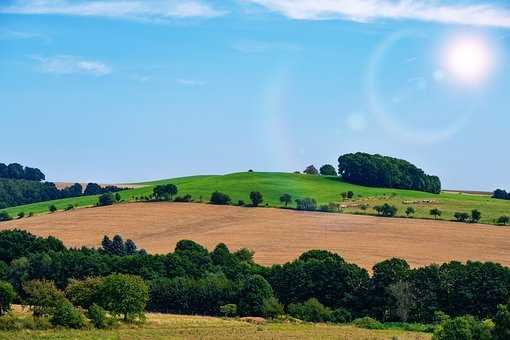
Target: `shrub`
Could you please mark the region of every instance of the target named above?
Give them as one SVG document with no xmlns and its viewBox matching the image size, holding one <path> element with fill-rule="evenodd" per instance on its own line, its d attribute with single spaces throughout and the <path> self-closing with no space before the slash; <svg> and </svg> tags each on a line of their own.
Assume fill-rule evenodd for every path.
<svg viewBox="0 0 510 340">
<path fill-rule="evenodd" d="M 49 212 L 52 213 L 56 212 L 58 210 L 56 206 L 57 205 L 52 204 L 54 205 L 50 205 L 48 208 Z"/>
<path fill-rule="evenodd" d="M 280 198 L 280 202 L 285 204 L 286 208 L 291 201 L 292 203 L 292 196 L 289 194 L 283 194 Z"/>
<path fill-rule="evenodd" d="M 231 202 L 231 198 L 226 194 L 216 191 L 214 192 L 213 192 L 210 199 L 210 203 L 218 205 L 226 205 L 230 203 Z"/>
<path fill-rule="evenodd" d="M 100 196 L 98 200 L 98 206 L 107 206 L 112 205 L 115 203 L 115 199 L 113 194 L 111 193 L 105 193 Z"/>
<path fill-rule="evenodd" d="M 390 205 L 387 203 L 386 203 L 381 206 L 374 206 L 374 208 L 373 208 L 378 214 L 378 215 L 386 217 L 391 217 L 395 216 L 398 210 L 398 208 L 392 205 Z"/>
<path fill-rule="evenodd" d="M 22 320 L 12 313 L 8 313 L 1 316 L 0 317 L 0 330 L 3 331 L 16 331 L 20 330 L 24 328 L 23 325 Z"/>
<path fill-rule="evenodd" d="M 26 303 L 32 311 L 35 318 L 36 317 L 51 316 L 57 307 L 65 298 L 62 292 L 58 290 L 52 281 L 42 280 L 34 280 L 23 283 L 23 288 L 27 296 Z"/>
<path fill-rule="evenodd" d="M 260 275 L 254 275 L 248 277 L 242 284 L 239 294 L 239 311 L 242 315 L 249 316 L 263 316 L 263 311 L 264 301 L 269 298 L 273 297 L 273 290 L 269 283 Z"/>
<path fill-rule="evenodd" d="M 315 199 L 311 198 L 305 198 L 301 199 L 296 199 L 296 204 L 297 210 L 310 211 L 315 211 L 317 208 L 317 203 Z"/>
<path fill-rule="evenodd" d="M 243 200 L 239 200 L 238 202 L 238 206 L 242 206 L 241 207 L 245 205 L 245 202 Z"/>
<path fill-rule="evenodd" d="M 21 219 L 25 217 L 25 213 L 23 212 L 19 212 L 17 215 L 18 219 Z"/>
<path fill-rule="evenodd" d="M 102 329 L 106 328 L 108 324 L 107 321 L 106 311 L 103 308 L 98 305 L 94 303 L 90 307 L 87 312 L 87 316 L 91 321 L 95 328 Z"/>
<path fill-rule="evenodd" d="M 329 164 L 326 164 L 319 168 L 319 170 L 320 174 L 324 176 L 337 176 L 337 173 L 335 167 Z"/>
<path fill-rule="evenodd" d="M 115 316 L 122 315 L 125 321 L 131 320 L 135 317 L 144 318 L 144 310 L 149 299 L 149 287 L 140 277 L 126 274 L 111 274 L 103 279 L 102 283 L 99 286 L 99 294 L 101 305 Z"/>
<path fill-rule="evenodd" d="M 510 339 L 510 313 L 509 309 L 507 305 L 498 305 L 496 314 L 494 318 L 495 325 L 494 332 L 493 331 L 495 340 L 503 340 Z"/>
<path fill-rule="evenodd" d="M 288 311 L 290 315 L 298 319 L 309 322 L 327 322 L 331 320 L 332 316 L 332 311 L 327 307 L 323 305 L 315 298 L 310 298 L 305 303 L 289 304 Z"/>
<path fill-rule="evenodd" d="M 377 330 L 378 329 L 384 329 L 384 325 L 380 322 L 370 317 L 362 317 L 364 318 L 359 318 L 354 320 L 353 323 L 356 327 L 360 328 Z"/>
<path fill-rule="evenodd" d="M 52 316 L 50 319 L 51 324 L 55 326 L 60 326 L 77 329 L 83 328 L 85 324 L 85 319 L 82 313 L 70 303 L 67 299 L 63 299 L 58 303 Z"/>
<path fill-rule="evenodd" d="M 183 202 L 188 203 L 193 201 L 192 196 L 189 194 L 187 194 L 183 196 L 178 196 L 173 200 L 176 202 Z"/>
<path fill-rule="evenodd" d="M 66 211 L 70 211 L 74 209 L 75 208 L 73 204 L 70 204 L 66 206 L 64 210 Z"/>
<path fill-rule="evenodd" d="M 510 221 L 510 217 L 506 216 L 501 216 L 496 220 L 498 221 L 496 221 L 498 225 L 507 225 Z"/>
<path fill-rule="evenodd" d="M 153 190 L 153 194 L 156 200 L 164 200 L 162 201 L 172 200 L 173 196 L 177 194 L 178 193 L 178 189 L 176 185 L 172 184 L 168 184 L 164 185 L 157 185 Z"/>
<path fill-rule="evenodd" d="M 121 195 L 117 192 L 115 195 L 115 200 L 116 202 L 120 202 L 122 199 Z"/>
<path fill-rule="evenodd" d="M 442 215 L 442 211 L 436 208 L 432 209 L 431 209 L 429 213 L 432 216 L 436 219 Z"/>
<path fill-rule="evenodd" d="M 466 222 L 468 219 L 469 218 L 469 214 L 464 212 L 456 212 L 455 211 L 454 216 L 456 220 L 456 221 L 461 222 Z"/>
<path fill-rule="evenodd" d="M 415 214 L 415 208 L 413 207 L 407 207 L 405 213 L 408 217 L 409 217 Z"/>
<path fill-rule="evenodd" d="M 474 223 L 478 223 L 480 220 L 482 216 L 481 212 L 476 209 L 473 209 L 471 213 L 471 222 Z"/>
<path fill-rule="evenodd" d="M 13 300 L 15 297 L 15 292 L 11 284 L 7 282 L 0 281 L 0 316 L 5 314 L 8 310 L 9 311 Z"/>
<path fill-rule="evenodd" d="M 319 209 L 322 212 L 330 212 L 333 210 L 331 210 L 329 205 L 328 204 L 324 204 L 320 206 Z"/>
<path fill-rule="evenodd" d="M 102 282 L 102 278 L 98 277 L 92 277 L 81 280 L 71 280 L 69 284 L 65 290 L 65 295 L 68 300 L 74 305 L 87 309 L 93 304 L 99 302 L 98 291 L 99 287 Z"/>
<path fill-rule="evenodd" d="M 250 194 L 250 200 L 252 201 L 252 205 L 255 207 L 256 207 L 263 202 L 263 197 L 261 193 L 257 191 L 252 191 Z"/>
<path fill-rule="evenodd" d="M 454 340 L 459 339 L 474 340 L 491 339 L 478 336 L 482 333 L 481 331 L 481 325 L 473 318 L 469 316 L 465 316 L 445 320 L 440 326 L 436 327 L 433 337 L 434 340 Z"/>
<path fill-rule="evenodd" d="M 347 310 L 343 308 L 338 308 L 334 310 L 333 310 L 331 314 L 331 320 L 329 321 L 336 323 L 347 323 L 351 321 L 352 317 L 351 313 Z"/>
<path fill-rule="evenodd" d="M 267 318 L 277 318 L 285 314 L 283 305 L 279 303 L 277 299 L 274 297 L 269 297 L 271 298 L 264 299 L 262 309 L 262 315 Z"/>
<path fill-rule="evenodd" d="M 348 191 L 347 193 L 347 197 L 348 199 L 352 199 L 354 196 L 354 192 L 352 191 Z"/>
<path fill-rule="evenodd" d="M 0 211 L 0 222 L 3 221 L 8 221 L 12 220 L 12 217 L 5 211 Z"/>
<path fill-rule="evenodd" d="M 226 305 L 222 305 L 219 309 L 221 314 L 226 317 L 233 317 L 237 315 L 237 305 L 235 304 L 227 304 Z"/>
</svg>

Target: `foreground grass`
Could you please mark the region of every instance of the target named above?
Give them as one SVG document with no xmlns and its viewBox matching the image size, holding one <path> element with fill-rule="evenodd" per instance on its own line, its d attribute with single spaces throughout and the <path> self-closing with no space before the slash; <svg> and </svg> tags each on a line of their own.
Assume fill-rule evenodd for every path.
<svg viewBox="0 0 510 340">
<path fill-rule="evenodd" d="M 133 325 L 123 325 L 116 329 L 110 330 L 69 330 L 65 329 L 37 331 L 0 332 L 0 339 L 327 339 L 372 339 L 427 340 L 431 339 L 431 334 L 390 330 L 369 330 L 361 329 L 351 326 L 339 326 L 323 324 L 269 323 L 258 325 L 236 320 L 225 320 L 220 318 L 155 314 L 149 314 L 147 323 L 141 326 Z"/>
<path fill-rule="evenodd" d="M 196 176 L 142 183 L 144 187 L 122 191 L 121 195 L 124 201 L 133 201 L 137 197 L 142 197 L 150 195 L 155 185 L 172 183 L 178 186 L 180 195 L 191 194 L 195 201 L 207 202 L 212 192 L 217 190 L 229 194 L 234 204 L 241 200 L 249 204 L 249 192 L 254 191 L 260 191 L 264 197 L 264 203 L 272 207 L 282 207 L 279 199 L 282 194 L 287 193 L 291 194 L 293 198 L 311 197 L 316 199 L 319 204 L 324 204 L 341 201 L 341 192 L 351 191 L 355 193 L 354 200 L 345 204 L 369 204 L 369 209 L 364 212 L 358 207 L 344 208 L 345 213 L 365 213 L 374 214 L 373 206 L 384 203 L 393 204 L 399 208 L 397 216 L 405 216 L 405 209 L 409 206 L 413 206 L 416 210 L 415 218 L 431 218 L 429 211 L 435 207 L 442 211 L 441 219 L 451 220 L 455 212 L 469 212 L 474 209 L 478 209 L 483 213 L 481 223 L 493 224 L 494 220 L 503 215 L 510 215 L 510 201 L 492 199 L 486 195 L 474 195 L 458 193 L 443 193 L 436 195 L 417 191 L 366 187 L 351 184 L 334 177 L 316 176 L 286 173 L 257 173 L 237 173 L 220 176 Z M 93 206 L 97 201 L 97 196 L 89 196 L 31 204 L 10 208 L 5 210 L 14 217 L 20 212 L 31 213 L 47 213 L 50 205 L 55 204 L 58 209 L 63 209 L 71 203 L 79 207 Z M 416 202 L 431 199 L 432 203 Z M 412 204 L 404 204 L 403 201 L 412 201 Z"/>
</svg>

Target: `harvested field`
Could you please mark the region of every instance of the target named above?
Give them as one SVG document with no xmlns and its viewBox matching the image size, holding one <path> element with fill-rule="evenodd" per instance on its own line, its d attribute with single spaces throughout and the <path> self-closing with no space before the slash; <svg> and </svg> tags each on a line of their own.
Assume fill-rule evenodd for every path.
<svg viewBox="0 0 510 340">
<path fill-rule="evenodd" d="M 473 224 L 469 224 L 417 219 L 387 218 L 330 213 L 301 212 L 291 210 L 267 208 L 247 208 L 190 203 L 130 203 L 106 207 L 78 209 L 70 212 L 62 212 L 0 223 L 0 229 L 21 228 L 42 236 L 52 235 L 64 241 L 67 246 L 98 246 L 103 236 L 120 234 L 125 238 L 131 238 L 141 247 L 152 253 L 166 253 L 173 250 L 176 242 L 183 239 L 191 239 L 212 249 L 217 243 L 224 242 L 232 249 L 244 247 L 254 250 L 256 262 L 267 265 L 289 261 L 308 249 L 327 249 L 338 253 L 347 260 L 369 269 L 377 262 L 393 257 L 405 258 L 413 267 L 434 263 L 440 263 L 452 260 L 470 260 L 493 261 L 510 266 L 510 228 Z"/>
</svg>

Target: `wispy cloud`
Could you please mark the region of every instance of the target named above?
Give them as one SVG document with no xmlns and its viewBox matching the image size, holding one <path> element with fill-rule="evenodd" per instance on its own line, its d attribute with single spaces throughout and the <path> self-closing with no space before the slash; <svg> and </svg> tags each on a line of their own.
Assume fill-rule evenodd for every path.
<svg viewBox="0 0 510 340">
<path fill-rule="evenodd" d="M 207 3 L 196 0 L 152 0 L 148 1 L 136 0 L 28 0 L 16 0 L 7 5 L 0 5 L 0 13 L 35 15 L 58 15 L 81 16 L 91 16 L 137 20 L 164 21 L 177 18 L 209 18 L 223 15 L 224 12 L 216 9 Z"/>
<path fill-rule="evenodd" d="M 33 39 L 37 39 L 41 40 L 45 42 L 49 42 L 51 39 L 47 36 L 42 34 L 29 32 L 18 31 L 7 29 L 0 29 L 0 40 L 20 40 Z"/>
<path fill-rule="evenodd" d="M 419 0 L 244 0 L 244 1 L 262 6 L 270 10 L 278 12 L 290 18 L 300 20 L 315 20 L 342 19 L 363 22 L 368 22 L 380 19 L 412 20 L 466 25 L 510 28 L 510 8 L 487 3 L 488 2 L 468 3 L 456 4 L 451 1 Z"/>
<path fill-rule="evenodd" d="M 47 58 L 39 56 L 33 56 L 31 57 L 39 63 L 39 68 L 41 72 L 59 75 L 86 74 L 97 76 L 104 76 L 109 74 L 113 71 L 109 66 L 104 63 L 98 61 L 88 60 L 80 57 L 67 55 L 59 55 Z"/>
<path fill-rule="evenodd" d="M 176 82 L 179 84 L 186 86 L 202 86 L 206 85 L 206 82 L 198 80 L 187 79 L 179 78 L 181 79 L 176 79 Z"/>
<path fill-rule="evenodd" d="M 237 51 L 244 53 L 263 53 L 269 51 L 296 52 L 300 51 L 301 47 L 295 44 L 282 42 L 270 42 L 250 40 L 243 40 L 235 42 L 233 45 L 232 43 L 232 48 Z"/>
</svg>

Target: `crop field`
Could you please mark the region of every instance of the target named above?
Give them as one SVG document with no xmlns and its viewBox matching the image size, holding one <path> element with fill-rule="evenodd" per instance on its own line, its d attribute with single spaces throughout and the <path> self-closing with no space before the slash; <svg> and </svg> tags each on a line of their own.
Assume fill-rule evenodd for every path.
<svg viewBox="0 0 510 340">
<path fill-rule="evenodd" d="M 431 218 L 429 213 L 432 208 L 439 208 L 442 212 L 440 219 L 451 220 L 455 212 L 469 212 L 473 209 L 479 209 L 482 213 L 481 223 L 492 224 L 495 219 L 503 215 L 510 215 L 510 201 L 492 199 L 490 196 L 458 192 L 454 193 L 447 192 L 437 195 L 416 191 L 380 188 L 364 187 L 347 183 L 336 177 L 318 176 L 284 173 L 240 173 L 218 176 L 196 176 L 133 184 L 137 187 L 120 192 L 123 200 L 130 201 L 150 195 L 155 185 L 172 183 L 178 186 L 180 195 L 190 194 L 195 201 L 207 202 L 212 192 L 217 190 L 228 194 L 232 199 L 232 203 L 237 203 L 240 199 L 249 204 L 249 192 L 254 191 L 260 191 L 264 197 L 264 204 L 274 207 L 282 207 L 278 197 L 285 193 L 291 194 L 293 199 L 307 197 L 315 198 L 319 205 L 331 202 L 339 202 L 345 205 L 343 213 L 365 213 L 374 214 L 373 207 L 380 204 L 388 203 L 399 207 L 397 216 L 405 216 L 405 210 L 409 205 L 416 209 L 415 218 Z M 96 196 L 87 196 L 32 204 L 5 209 L 12 216 L 16 216 L 20 212 L 39 214 L 48 212 L 48 207 L 54 203 L 59 209 L 63 209 L 70 204 L 80 207 L 92 206 L 98 201 Z M 353 191 L 355 195 L 351 201 L 342 201 L 341 192 Z M 364 204 L 368 205 L 366 212 L 362 212 L 360 208 Z"/>
<path fill-rule="evenodd" d="M 49 330 L 28 330 L 13 332 L 0 331 L 0 339 L 109 339 L 215 339 L 343 339 L 347 340 L 356 339 L 366 339 L 379 340 L 388 339 L 411 340 L 426 340 L 431 339 L 431 335 L 426 333 L 409 332 L 397 330 L 370 330 L 362 329 L 351 326 L 338 326 L 325 324 L 289 323 L 282 323 L 270 322 L 260 325 L 233 319 L 224 319 L 211 317 L 152 314 L 148 313 L 145 325 L 122 325 L 112 330 L 71 330 L 67 329 Z"/>
<path fill-rule="evenodd" d="M 21 228 L 41 236 L 54 235 L 69 246 L 99 246 L 103 236 L 119 234 L 136 242 L 138 246 L 152 253 L 169 253 L 180 239 L 191 239 L 206 246 L 211 250 L 219 243 L 224 241 L 232 250 L 245 247 L 255 251 L 256 262 L 266 265 L 290 261 L 309 249 L 327 249 L 336 252 L 349 261 L 369 269 L 377 262 L 393 257 L 405 258 L 412 266 L 418 266 L 455 260 L 463 261 L 472 260 L 494 261 L 510 266 L 510 228 L 486 225 L 403 218 L 386 218 L 348 214 L 309 212 L 282 209 L 217 206 L 207 204 L 159 202 L 155 203 L 127 203 L 104 207 L 85 208 L 67 212 L 60 212 L 0 223 L 0 229 Z"/>
</svg>

